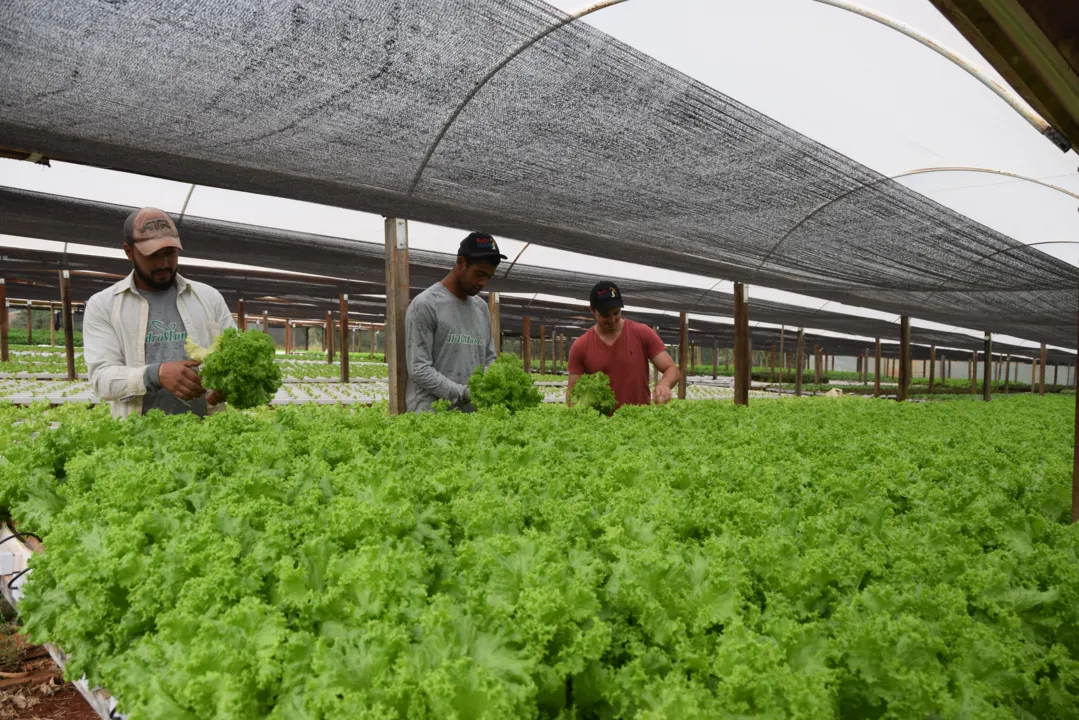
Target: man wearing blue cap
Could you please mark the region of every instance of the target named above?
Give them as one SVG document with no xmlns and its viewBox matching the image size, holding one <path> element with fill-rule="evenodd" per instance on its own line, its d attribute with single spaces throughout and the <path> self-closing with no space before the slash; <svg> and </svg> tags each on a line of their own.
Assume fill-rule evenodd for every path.
<svg viewBox="0 0 1079 720">
<path fill-rule="evenodd" d="M 507 256 L 500 254 L 496 241 L 490 234 L 470 233 L 460 245 L 456 264 L 443 279 L 420 294 L 411 302 L 406 315 L 406 359 L 409 375 L 406 390 L 406 407 L 409 412 L 429 411 L 433 403 L 441 399 L 462 410 L 471 410 L 468 379 L 477 367 L 490 365 L 496 358 L 491 330 L 489 307 L 478 296 L 495 272 L 500 261 Z"/>
</svg>

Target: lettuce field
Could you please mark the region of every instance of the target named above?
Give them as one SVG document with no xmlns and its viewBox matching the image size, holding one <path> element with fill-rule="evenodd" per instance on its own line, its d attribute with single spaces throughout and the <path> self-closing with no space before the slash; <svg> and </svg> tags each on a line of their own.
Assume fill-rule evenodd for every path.
<svg viewBox="0 0 1079 720">
<path fill-rule="evenodd" d="M 616 718 L 1079 718 L 1079 528 L 1069 524 L 1074 398 L 1026 396 L 971 402 L 901 404 L 857 398 L 758 402 L 747 408 L 711 401 L 622 409 L 609 418 L 589 409 L 557 407 L 389 418 L 381 408 L 282 407 L 193 418 L 155 415 L 114 423 L 103 409 L 0 408 L 0 503 L 23 529 L 42 535 L 47 552 L 35 556 L 19 611 L 33 641 L 54 641 L 72 656 L 68 670 L 112 691 L 131 720 L 225 719 Z"/>
</svg>

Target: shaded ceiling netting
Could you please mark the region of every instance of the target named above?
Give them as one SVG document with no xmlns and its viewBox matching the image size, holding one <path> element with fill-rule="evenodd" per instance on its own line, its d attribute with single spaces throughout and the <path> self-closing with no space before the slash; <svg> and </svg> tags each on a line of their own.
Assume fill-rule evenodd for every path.
<svg viewBox="0 0 1079 720">
<path fill-rule="evenodd" d="M 187 257 L 287 269 L 326 277 L 249 269 L 182 266 L 181 273 L 219 289 L 232 307 L 243 297 L 248 314 L 261 314 L 264 309 L 279 318 L 320 319 L 328 311 L 338 311 L 338 293 L 349 293 L 349 307 L 355 320 L 380 322 L 385 308 L 383 294 L 385 277 L 383 245 L 373 243 L 188 216 L 178 222 Z M 0 234 L 119 249 L 123 220 L 134 208 L 0 187 Z M 84 300 L 131 270 L 125 259 L 32 249 L 4 248 L 0 250 L 0 276 L 7 278 L 10 297 L 40 300 L 58 299 L 57 274 L 63 263 L 76 272 L 72 280 L 73 298 Z M 751 321 L 787 326 L 785 348 L 793 349 L 794 328 L 803 327 L 895 341 L 900 330 L 896 323 L 750 298 Z M 680 311 L 695 308 L 700 314 L 733 315 L 733 300 L 731 294 L 615 277 L 630 305 L 658 311 Z M 498 292 L 560 295 L 584 301 L 601 276 L 520 265 L 505 262 L 488 287 Z M 586 308 L 572 304 L 502 296 L 503 331 L 519 334 L 521 317 L 530 316 L 534 336 L 541 325 L 584 329 L 593 323 Z M 440 280 L 455 260 L 452 254 L 414 250 L 410 252 L 411 295 Z M 981 340 L 961 333 L 912 328 L 912 343 L 970 350 L 981 347 Z M 690 324 L 694 341 L 710 346 L 714 338 L 723 348 L 733 345 L 733 326 L 695 319 Z M 807 333 L 807 353 L 817 343 L 831 353 L 855 355 L 872 348 L 867 341 Z M 660 328 L 668 342 L 677 342 L 678 317 L 638 311 L 631 316 Z M 780 328 L 752 327 L 751 332 L 757 350 L 780 342 Z M 994 351 L 1029 356 L 1033 349 L 997 343 Z M 1054 361 L 1072 362 L 1074 355 L 1051 350 Z M 919 359 L 929 348 L 913 350 Z M 885 354 L 895 351 L 886 345 Z"/>
<path fill-rule="evenodd" d="M 11 0 L 0 17 L 0 146 L 41 153 L 50 157 L 200 184 L 299 199 L 455 227 L 469 227 L 547 246 L 769 287 L 920 318 L 1074 347 L 1077 303 L 1075 268 L 955 213 L 583 23 L 573 23 L 544 37 L 494 75 L 434 145 L 445 125 L 485 75 L 515 49 L 566 17 L 539 0 L 504 0 L 500 2 L 335 0 L 265 3 L 258 0 L 96 3 L 73 0 Z M 297 261 L 327 261 L 281 237 L 281 252 Z M 363 261 L 348 248 L 338 247 L 351 265 Z"/>
</svg>

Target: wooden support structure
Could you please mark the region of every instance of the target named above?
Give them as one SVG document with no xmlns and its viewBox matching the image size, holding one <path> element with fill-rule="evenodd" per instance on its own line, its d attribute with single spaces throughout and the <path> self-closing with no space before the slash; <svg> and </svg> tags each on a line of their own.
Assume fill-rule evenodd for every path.
<svg viewBox="0 0 1079 720">
<path fill-rule="evenodd" d="M 902 315 L 900 326 L 900 343 L 898 363 L 898 382 L 897 401 L 904 402 L 908 399 L 908 392 L 911 381 L 910 375 L 912 367 L 910 351 L 910 322 L 908 316 Z"/>
<path fill-rule="evenodd" d="M 376 350 L 377 330 L 377 326 L 371 324 L 370 329 L 370 354 L 375 356 Z"/>
<path fill-rule="evenodd" d="M 334 360 L 333 324 L 332 313 L 327 310 L 325 319 L 324 336 L 327 355 L 327 363 L 332 364 Z"/>
<path fill-rule="evenodd" d="M 1054 388 L 1058 386 L 1059 362 L 1054 363 L 1054 367 L 1053 384 Z"/>
<path fill-rule="evenodd" d="M 679 350 L 679 367 L 681 376 L 679 381 L 678 392 L 678 399 L 685 400 L 687 395 L 688 357 L 688 348 L 689 344 L 688 335 L 688 316 L 686 312 L 680 312 L 680 319 Z"/>
<path fill-rule="evenodd" d="M 991 401 L 992 389 L 992 340 L 990 332 L 984 332 L 984 339 L 983 392 L 983 400 L 987 402 Z"/>
<path fill-rule="evenodd" d="M 929 394 L 933 394 L 935 389 L 936 369 L 936 348 L 934 344 L 930 349 L 930 355 L 928 367 L 928 390 Z"/>
<path fill-rule="evenodd" d="M 55 346 L 55 332 L 56 328 L 55 315 L 55 303 L 49 301 L 49 319 L 50 341 L 50 346 Z"/>
<path fill-rule="evenodd" d="M 237 327 L 240 332 L 246 332 L 247 328 L 245 306 L 244 300 L 242 298 L 237 300 Z"/>
<path fill-rule="evenodd" d="M 781 328 L 779 351 L 780 363 L 778 382 L 779 384 L 779 388 L 782 389 L 785 369 L 784 368 L 784 362 L 786 355 L 784 350 L 785 336 L 785 324 Z"/>
<path fill-rule="evenodd" d="M 32 311 L 32 303 L 28 299 L 26 302 L 26 309 L 27 341 L 27 345 L 33 345 Z"/>
<path fill-rule="evenodd" d="M 523 368 L 525 373 L 531 373 L 532 362 L 531 351 L 531 328 L 529 315 L 522 318 L 522 358 Z"/>
<path fill-rule="evenodd" d="M 0 362 L 9 362 L 9 318 L 8 305 L 6 293 L 6 284 L 5 279 L 0 278 Z"/>
<path fill-rule="evenodd" d="M 1046 369 L 1047 361 L 1047 345 L 1042 342 L 1039 363 L 1039 395 L 1044 396 L 1045 392 Z"/>
<path fill-rule="evenodd" d="M 819 345 L 814 345 L 814 383 L 820 385 L 823 379 L 821 366 L 822 356 L 821 349 Z"/>
<path fill-rule="evenodd" d="M 776 382 L 777 378 L 776 357 L 777 348 L 773 343 L 770 350 L 770 357 L 771 371 L 772 381 Z"/>
<path fill-rule="evenodd" d="M 339 300 L 340 306 L 339 310 L 340 322 L 340 346 L 341 350 L 340 377 L 341 382 L 347 384 L 349 380 L 350 351 L 349 336 L 348 294 L 339 294 Z"/>
<path fill-rule="evenodd" d="M 389 415 L 403 414 L 407 411 L 406 392 L 408 376 L 406 354 L 406 315 L 409 303 L 410 276 L 407 220 L 387 216 L 384 223 L 385 235 L 386 298 L 385 329 L 385 356 L 389 372 Z"/>
<path fill-rule="evenodd" d="M 291 334 L 292 324 L 291 320 L 287 319 L 285 321 L 285 354 L 288 355 L 291 353 Z"/>
<path fill-rule="evenodd" d="M 718 378 L 718 340 L 713 340 L 712 351 L 712 363 L 713 367 L 712 374 L 712 379 L 714 380 Z"/>
<path fill-rule="evenodd" d="M 804 329 L 798 328 L 797 335 L 795 357 L 795 396 L 802 396 L 803 376 L 804 340 Z"/>
<path fill-rule="evenodd" d="M 880 397 L 881 391 L 881 343 L 880 338 L 875 338 L 875 370 L 874 393 L 874 397 Z"/>
<path fill-rule="evenodd" d="M 539 343 L 540 365 L 540 373 L 545 375 L 547 371 L 546 356 L 546 326 L 541 324 L 539 331 Z"/>
<path fill-rule="evenodd" d="M 499 355 L 502 351 L 501 326 L 500 301 L 500 296 L 498 292 L 488 292 L 488 301 L 492 342 L 495 354 Z"/>
<path fill-rule="evenodd" d="M 269 321 L 268 310 L 264 310 L 262 317 L 262 332 L 265 334 L 269 334 Z"/>
<path fill-rule="evenodd" d="M 734 287 L 735 341 L 735 365 L 734 404 L 739 405 L 748 405 L 749 394 L 752 378 L 752 355 L 750 346 L 749 323 L 749 310 L 743 283 L 735 283 Z"/>
<path fill-rule="evenodd" d="M 65 356 L 67 376 L 67 381 L 73 381 L 77 379 L 75 362 L 74 333 L 71 293 L 70 270 L 61 270 L 61 294 L 62 314 L 64 330 Z M 54 325 L 51 311 L 50 310 L 50 328 Z"/>
<path fill-rule="evenodd" d="M 1010 388 L 1011 362 L 1011 356 L 1010 354 L 1006 356 L 1005 364 L 1004 377 L 1004 393 L 1007 394 Z"/>
<path fill-rule="evenodd" d="M 978 350 L 975 350 L 971 357 L 969 367 L 969 374 L 971 394 L 977 394 L 977 360 Z"/>
</svg>

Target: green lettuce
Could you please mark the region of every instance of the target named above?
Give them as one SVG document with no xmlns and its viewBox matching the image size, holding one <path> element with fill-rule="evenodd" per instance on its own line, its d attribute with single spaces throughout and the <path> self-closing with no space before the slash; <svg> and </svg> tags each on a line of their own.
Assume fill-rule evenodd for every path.
<svg viewBox="0 0 1079 720">
<path fill-rule="evenodd" d="M 532 380 L 524 371 L 521 361 L 515 355 L 503 353 L 485 370 L 481 367 L 477 367 L 468 382 L 472 405 L 481 410 L 494 407 L 503 407 L 512 412 L 537 407 L 542 401 L 542 396 L 535 386 Z"/>
<path fill-rule="evenodd" d="M 220 391 L 233 408 L 244 409 L 268 404 L 282 384 L 281 371 L 276 362 L 276 346 L 268 334 L 254 330 L 242 333 L 233 328 L 228 328 L 216 339 L 214 345 L 204 357 L 200 371 L 203 384 L 206 388 Z M 196 359 L 188 350 L 189 357 Z"/>
<path fill-rule="evenodd" d="M 570 403 L 575 406 L 594 409 L 605 415 L 611 416 L 617 407 L 617 401 L 610 384 L 609 377 L 604 373 L 599 372 L 592 374 L 583 374 L 576 382 L 570 394 Z"/>
</svg>

